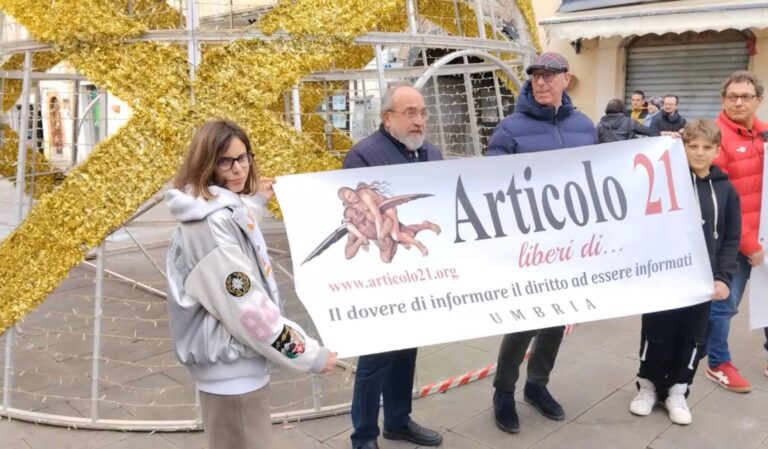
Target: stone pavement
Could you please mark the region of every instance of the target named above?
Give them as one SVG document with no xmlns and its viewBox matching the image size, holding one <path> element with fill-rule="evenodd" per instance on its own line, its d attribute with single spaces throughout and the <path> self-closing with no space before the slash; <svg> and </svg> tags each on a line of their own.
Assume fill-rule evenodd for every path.
<svg viewBox="0 0 768 449">
<path fill-rule="evenodd" d="M 414 419 L 445 432 L 444 448 L 581 448 L 662 449 L 709 448 L 768 449 L 768 378 L 763 375 L 766 355 L 762 349 L 762 332 L 748 331 L 746 309 L 733 321 L 731 341 L 735 363 L 754 386 L 754 392 L 742 395 L 727 392 L 698 375 L 689 400 L 693 413 L 693 424 L 687 427 L 672 425 L 661 407 L 647 418 L 633 417 L 627 407 L 633 396 L 640 322 L 638 316 L 581 324 L 564 341 L 549 387 L 566 409 L 567 420 L 558 422 L 548 420 L 518 398 L 522 432 L 512 436 L 495 429 L 491 406 L 492 381 L 487 379 L 414 401 Z M 175 420 L 195 418 L 194 393 L 184 368 L 177 366 L 167 335 L 164 300 L 113 277 L 105 281 L 104 313 L 98 414 L 100 418 L 128 420 Z M 54 415 L 90 417 L 94 270 L 86 265 L 77 266 L 51 296 L 20 325 L 14 345 L 14 361 L 12 407 Z M 202 432 L 153 433 L 80 430 L 4 420 L 0 422 L 0 449 L 119 448 L 207 448 Z M 495 362 L 500 336 L 420 348 L 416 384 L 420 386 L 478 369 Z M 346 415 L 274 425 L 275 448 L 349 448 L 350 416 Z M 164 290 L 163 278 L 122 232 L 113 236 L 107 244 L 106 268 Z M 290 316 L 314 332 L 305 311 L 290 290 L 290 261 L 281 225 L 269 222 L 265 228 Z M 277 372 L 271 390 L 274 413 L 313 407 L 309 376 Z M 162 267 L 167 239 L 173 225 L 161 205 L 144 216 L 129 232 L 147 247 L 152 259 Z M 338 372 L 320 379 L 322 405 L 346 403 L 351 399 L 352 373 L 340 368 Z M 0 181 L 0 222 L 8 232 L 13 216 L 9 206 L 8 184 Z M 415 446 L 379 439 L 382 449 L 407 449 Z"/>
</svg>

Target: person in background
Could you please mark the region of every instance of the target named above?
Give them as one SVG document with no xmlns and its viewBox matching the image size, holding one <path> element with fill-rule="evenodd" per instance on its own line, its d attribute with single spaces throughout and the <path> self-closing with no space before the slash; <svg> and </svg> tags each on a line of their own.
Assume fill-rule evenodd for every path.
<svg viewBox="0 0 768 449">
<path fill-rule="evenodd" d="M 613 142 L 632 139 L 637 135 L 652 136 L 658 136 L 658 132 L 641 124 L 627 116 L 624 112 L 624 102 L 620 99 L 613 99 L 608 102 L 605 111 L 606 115 L 601 118 L 596 128 L 599 143 Z"/>
<path fill-rule="evenodd" d="M 661 97 L 655 96 L 648 99 L 647 104 L 647 109 L 648 113 L 644 119 L 643 126 L 650 127 L 652 120 L 658 115 L 659 115 L 663 106 L 663 101 Z"/>
<path fill-rule="evenodd" d="M 644 126 L 644 120 L 648 113 L 647 107 L 647 103 L 645 101 L 645 96 L 644 92 L 640 90 L 633 91 L 631 98 L 631 108 L 627 111 L 627 115 L 633 120 L 639 124 Z"/>
<path fill-rule="evenodd" d="M 686 124 L 686 119 L 681 116 L 678 111 L 678 98 L 676 95 L 668 94 L 663 97 L 663 107 L 661 113 L 652 120 L 650 127 L 662 135 L 667 135 L 679 138 Z"/>
</svg>

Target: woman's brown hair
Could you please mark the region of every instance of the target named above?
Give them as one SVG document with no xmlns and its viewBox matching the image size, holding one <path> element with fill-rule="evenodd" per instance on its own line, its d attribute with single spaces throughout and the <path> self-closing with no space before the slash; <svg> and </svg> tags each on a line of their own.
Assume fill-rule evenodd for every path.
<svg viewBox="0 0 768 449">
<path fill-rule="evenodd" d="M 211 185 L 219 185 L 215 175 L 215 170 L 217 162 L 227 150 L 233 138 L 239 139 L 245 146 L 247 153 L 252 154 L 252 147 L 245 131 L 235 123 L 224 119 L 218 119 L 205 122 L 194 133 L 185 158 L 174 180 L 174 187 L 181 189 L 190 188 L 190 193 L 194 196 L 202 196 L 206 201 L 214 197 L 208 188 Z M 249 167 L 247 178 L 243 191 L 238 193 L 249 194 L 256 193 L 258 188 L 258 171 L 254 160 Z"/>
</svg>

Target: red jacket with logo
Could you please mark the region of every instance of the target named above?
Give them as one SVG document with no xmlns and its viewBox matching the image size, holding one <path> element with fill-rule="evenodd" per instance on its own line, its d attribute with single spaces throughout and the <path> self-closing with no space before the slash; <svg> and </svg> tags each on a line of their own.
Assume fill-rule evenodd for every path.
<svg viewBox="0 0 768 449">
<path fill-rule="evenodd" d="M 764 148 L 765 138 L 761 133 L 768 133 L 768 124 L 755 119 L 751 130 L 730 120 L 722 111 L 716 121 L 721 131 L 722 137 L 721 151 L 714 163 L 730 175 L 730 179 L 740 197 L 742 221 L 742 229 L 739 250 L 743 255 L 748 255 L 761 251 L 763 247 L 758 240 L 758 234 L 760 218 L 762 189 Z"/>
</svg>

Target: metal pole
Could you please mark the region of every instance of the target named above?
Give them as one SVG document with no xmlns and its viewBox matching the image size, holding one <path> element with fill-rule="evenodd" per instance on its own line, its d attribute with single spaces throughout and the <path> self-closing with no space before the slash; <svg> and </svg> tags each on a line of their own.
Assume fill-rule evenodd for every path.
<svg viewBox="0 0 768 449">
<path fill-rule="evenodd" d="M 31 211 L 34 201 L 36 169 L 36 160 L 38 151 L 37 128 L 37 117 L 41 107 L 40 97 L 41 98 L 40 86 L 39 81 L 35 83 L 35 107 L 33 111 L 33 119 L 32 138 L 30 144 L 32 151 L 31 166 L 29 170 L 29 177 L 30 183 L 27 212 Z"/>
<path fill-rule="evenodd" d="M 233 29 L 234 29 L 234 21 L 233 4 L 233 0 L 230 0 L 229 3 L 229 14 L 230 28 Z"/>
<path fill-rule="evenodd" d="M 318 376 L 312 374 L 311 378 L 313 405 L 315 412 L 320 411 L 322 406 L 321 401 L 321 388 L 319 383 Z"/>
<path fill-rule="evenodd" d="M 453 0 L 454 11 L 455 21 L 457 28 L 457 29 L 459 36 L 463 37 L 464 36 L 463 29 L 461 21 L 459 5 L 458 4 L 458 0 Z"/>
<path fill-rule="evenodd" d="M 504 110 L 503 110 L 501 94 L 500 90 L 500 86 L 498 78 L 496 71 L 492 72 L 495 94 L 497 102 L 497 109 L 499 121 L 504 118 Z"/>
<path fill-rule="evenodd" d="M 196 384 L 195 393 L 195 402 L 197 415 L 196 418 L 196 424 L 197 422 L 199 428 L 202 428 L 202 414 L 200 396 L 200 392 Z"/>
<path fill-rule="evenodd" d="M 187 0 L 186 28 L 188 35 L 188 60 L 190 65 L 189 70 L 190 81 L 194 82 L 195 78 L 196 68 L 201 57 L 195 34 L 195 30 L 199 24 L 199 21 L 196 2 L 198 0 Z M 192 104 L 195 102 L 194 92 L 191 88 L 190 93 Z"/>
<path fill-rule="evenodd" d="M 302 128 L 302 124 L 300 104 L 300 98 L 298 85 L 294 85 L 292 89 L 292 97 L 294 120 L 294 127 L 297 131 L 301 132 Z"/>
<path fill-rule="evenodd" d="M 494 7 L 490 5 L 489 9 L 490 15 L 490 22 L 492 35 L 492 39 L 498 39 L 497 34 L 498 30 L 494 13 Z"/>
<path fill-rule="evenodd" d="M 519 8 L 514 3 L 512 9 L 514 20 L 518 27 L 519 33 L 518 41 L 522 46 L 531 48 L 532 44 L 528 28 L 524 18 Z M 532 60 L 531 54 L 525 51 L 521 56 L 524 68 L 531 64 Z"/>
<path fill-rule="evenodd" d="M 283 93 L 284 107 L 284 114 L 283 118 L 285 122 L 288 122 L 290 118 L 290 109 L 291 111 L 290 99 L 287 93 Z"/>
<path fill-rule="evenodd" d="M 104 243 L 102 243 L 97 250 L 97 258 L 98 258 L 96 275 L 94 317 L 93 358 L 92 368 L 91 389 L 91 421 L 95 423 L 98 419 L 98 398 L 99 376 L 101 349 L 101 317 L 103 312 L 102 305 L 104 270 Z"/>
<path fill-rule="evenodd" d="M 369 102 L 367 96 L 367 92 L 366 87 L 368 80 L 363 78 L 361 87 L 362 95 L 364 103 L 363 105 L 364 109 L 363 116 L 363 128 L 367 131 L 367 120 L 369 116 Z M 375 129 L 375 119 L 374 121 L 374 125 L 371 129 Z M 369 134 L 368 131 L 364 134 Z"/>
<path fill-rule="evenodd" d="M 26 149 L 26 137 L 28 126 L 28 120 L 30 96 L 30 87 L 32 67 L 32 52 L 25 52 L 22 87 L 22 108 L 21 113 L 24 118 L 21 122 L 18 143 L 17 165 L 16 178 L 16 199 L 18 202 L 16 225 L 20 224 L 23 218 L 23 201 L 25 181 Z M 11 394 L 13 370 L 13 347 L 15 334 L 13 327 L 9 327 L 6 332 L 5 363 L 3 385 L 3 407 L 6 411 L 10 409 L 11 401 Z"/>
<path fill-rule="evenodd" d="M 482 39 L 486 39 L 486 35 L 484 25 L 484 15 L 481 0 L 474 0 L 474 7 L 476 16 L 478 31 L 478 37 Z"/>
<path fill-rule="evenodd" d="M 21 96 L 22 96 L 22 105 L 20 113 L 21 117 L 18 144 L 16 180 L 16 198 L 18 202 L 17 217 L 17 223 L 21 223 L 23 217 L 23 213 L 26 164 L 27 136 L 28 130 L 30 103 L 30 91 L 32 64 L 32 52 L 25 52 L 24 69 L 24 73 Z"/>
<path fill-rule="evenodd" d="M 99 128 L 100 132 L 98 137 L 100 142 L 104 140 L 109 136 L 108 125 L 108 92 L 104 91 L 99 98 L 100 98 L 99 103 L 100 113 L 99 122 Z"/>
<path fill-rule="evenodd" d="M 376 44 L 375 47 L 376 65 L 378 76 L 379 89 L 380 93 L 380 98 L 382 98 L 386 92 L 386 86 L 384 78 L 384 65 L 382 53 L 382 49 L 380 44 Z"/>
<path fill-rule="evenodd" d="M 164 279 L 168 279 L 164 271 L 154 260 L 147 250 L 130 232 L 125 226 L 123 230 L 130 238 L 139 249 L 158 272 L 162 275 Z"/>
<path fill-rule="evenodd" d="M 413 0 L 406 0 L 406 9 L 407 13 L 408 23 L 409 32 L 413 34 L 417 33 L 418 27 L 417 29 L 417 24 L 415 14 L 415 10 Z"/>
<path fill-rule="evenodd" d="M 476 156 L 482 156 L 479 130 L 477 124 L 477 119 L 474 101 L 473 89 L 471 81 L 471 74 L 463 74 L 468 107 L 469 121 L 472 136 L 473 154 Z M 467 59 L 465 55 L 464 59 L 464 63 L 467 64 Z"/>
<path fill-rule="evenodd" d="M 38 116 L 42 118 L 41 109 L 41 95 L 40 82 L 36 81 L 34 85 L 34 96 L 35 100 L 34 107 L 31 107 L 32 119 L 32 123 L 31 136 L 30 146 L 36 154 L 39 145 L 37 133 Z M 33 166 L 34 168 L 34 161 Z"/>
<path fill-rule="evenodd" d="M 325 110 L 326 114 L 324 130 L 327 150 L 330 151 L 333 149 L 333 143 L 332 134 L 333 130 L 331 112 L 331 108 L 329 104 L 328 97 L 329 99 L 327 81 L 323 81 L 323 103 Z"/>
<path fill-rule="evenodd" d="M 14 339 L 14 327 L 9 327 L 6 332 L 5 362 L 3 386 L 3 409 L 7 411 L 10 409 L 11 401 L 11 394 L 13 369 L 13 354 L 12 350 Z"/>
<path fill-rule="evenodd" d="M 0 81 L 0 107 L 3 103 L 4 95 L 5 88 L 5 83 L 6 79 L 2 78 Z M 0 110 L 0 124 L 5 124 L 5 111 Z M 4 132 L 2 127 L 0 127 L 0 142 L 4 142 L 5 137 Z M 0 12 L 0 18 L 5 16 Z"/>
<path fill-rule="evenodd" d="M 93 118 L 91 113 L 91 109 L 95 106 L 95 104 L 100 102 L 102 98 L 102 95 L 106 95 L 106 93 L 98 94 L 96 98 L 95 98 L 87 104 L 80 115 L 81 117 L 78 124 L 78 134 L 82 128 L 82 127 L 86 120 L 85 117 L 91 114 L 91 118 L 90 121 L 93 122 Z M 99 136 L 95 136 L 96 140 L 99 141 L 101 140 L 101 135 L 97 135 Z"/>
<path fill-rule="evenodd" d="M 78 162 L 78 151 L 79 117 L 79 99 L 80 81 L 74 81 L 74 91 L 72 105 L 72 111 L 73 115 L 72 124 L 72 167 L 76 166 Z"/>
<path fill-rule="evenodd" d="M 443 152 L 447 151 L 444 132 L 445 132 L 442 117 L 440 96 L 439 92 L 438 79 L 437 75 L 432 77 L 433 87 L 433 93 L 435 98 L 435 102 L 436 114 L 438 125 L 438 132 L 440 144 L 440 148 Z M 422 48 L 422 56 L 425 68 L 428 65 L 428 59 L 426 53 L 426 49 Z"/>
<path fill-rule="evenodd" d="M 114 277 L 118 280 L 126 282 L 135 287 L 162 298 L 166 298 L 167 294 L 163 291 L 157 289 L 151 286 L 137 281 L 133 279 L 108 269 L 104 269 L 104 272 L 110 276 Z M 85 261 L 81 264 L 94 268 L 95 266 L 98 270 L 98 266 L 86 261 Z"/>
</svg>

